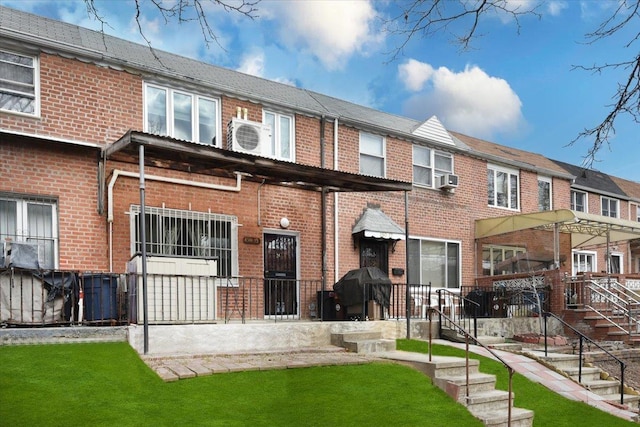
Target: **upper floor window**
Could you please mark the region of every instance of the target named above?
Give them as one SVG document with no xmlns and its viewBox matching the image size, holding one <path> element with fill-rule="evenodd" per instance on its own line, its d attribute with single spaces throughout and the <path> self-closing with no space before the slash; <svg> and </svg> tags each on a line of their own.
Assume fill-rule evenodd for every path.
<svg viewBox="0 0 640 427">
<path fill-rule="evenodd" d="M 619 218 L 618 200 L 602 196 L 601 199 L 601 205 L 602 215 L 615 218 Z"/>
<path fill-rule="evenodd" d="M 552 178 L 539 176 L 538 179 L 538 207 L 539 211 L 547 211 L 552 209 Z"/>
<path fill-rule="evenodd" d="M 519 171 L 513 170 L 493 165 L 488 165 L 488 206 L 501 207 L 516 210 L 519 208 Z"/>
<path fill-rule="evenodd" d="M 635 218 L 636 221 L 640 222 L 640 204 L 630 204 L 632 211 L 631 209 L 631 213 L 630 218 L 633 219 Z M 634 214 L 634 209 L 635 211 L 635 217 Z"/>
<path fill-rule="evenodd" d="M 459 288 L 461 280 L 460 277 L 461 259 L 460 252 L 460 243 L 455 241 L 445 241 L 422 239 L 409 239 L 409 259 L 410 277 L 412 277 L 412 283 L 426 284 L 431 283 L 432 287 L 451 288 Z"/>
<path fill-rule="evenodd" d="M 221 137 L 219 124 L 219 99 L 205 97 L 175 90 L 147 84 L 145 88 L 145 131 L 154 134 L 170 136 L 174 138 L 211 145 L 220 146 Z"/>
<path fill-rule="evenodd" d="M 57 264 L 57 245 L 58 239 L 57 216 L 57 205 L 55 201 L 47 199 L 4 196 L 0 196 L 0 249 L 2 249 L 1 244 L 8 241 L 32 243 L 37 246 L 39 267 L 45 269 L 54 269 Z"/>
<path fill-rule="evenodd" d="M 277 159 L 294 161 L 294 119 L 292 116 L 264 110 L 264 114 L 263 122 L 271 126 L 271 140 L 267 155 Z"/>
<path fill-rule="evenodd" d="M 383 177 L 385 176 L 385 140 L 383 136 L 362 132 L 360 132 L 360 140 L 359 144 L 360 158 L 360 164 L 359 169 L 361 174 Z"/>
<path fill-rule="evenodd" d="M 571 190 L 571 210 L 583 212 L 587 212 L 587 194 L 584 192 L 573 190 Z"/>
<path fill-rule="evenodd" d="M 218 276 L 228 277 L 238 275 L 237 217 L 233 216 L 218 214 L 152 207 L 146 207 L 145 225 L 148 256 L 159 255 L 191 258 L 212 259 L 217 259 Z M 137 253 L 141 252 L 140 206 L 134 205 L 131 209 L 132 245 L 132 252 Z"/>
<path fill-rule="evenodd" d="M 39 115 L 38 98 L 38 62 L 36 57 L 21 55 L 4 51 L 0 51 L 0 110 L 4 110 L 33 115 Z"/>
<path fill-rule="evenodd" d="M 434 150 L 423 146 L 413 145 L 413 184 L 429 187 L 437 186 L 439 177 L 446 173 L 453 173 L 453 156 L 448 153 Z"/>
</svg>

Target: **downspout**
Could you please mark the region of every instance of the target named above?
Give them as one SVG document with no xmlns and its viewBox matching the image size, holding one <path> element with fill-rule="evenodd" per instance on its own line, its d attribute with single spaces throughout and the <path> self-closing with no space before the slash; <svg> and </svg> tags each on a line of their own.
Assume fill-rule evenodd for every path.
<svg viewBox="0 0 640 427">
<path fill-rule="evenodd" d="M 336 283 L 339 279 L 339 246 L 338 242 L 339 236 L 339 220 L 338 222 L 339 215 L 338 204 L 339 200 L 338 196 L 338 192 L 334 192 L 334 240 L 333 238 L 334 246 L 334 278 L 333 282 Z M 339 121 L 337 116 L 334 121 L 334 130 L 333 134 L 334 140 L 334 154 L 333 169 L 338 171 L 338 133 Z"/>
<path fill-rule="evenodd" d="M 132 172 L 115 169 L 112 173 L 108 186 L 107 192 L 108 210 L 107 221 L 109 225 L 109 271 L 113 273 L 113 224 L 114 218 L 113 195 L 113 189 L 118 177 L 140 178 L 140 173 L 136 172 Z M 156 181 L 194 187 L 225 191 L 240 192 L 241 188 L 242 173 L 236 172 L 236 186 L 227 186 L 218 184 L 206 183 L 188 180 L 145 174 L 144 181 Z"/>
<path fill-rule="evenodd" d="M 322 267 L 321 277 L 322 283 L 322 291 L 326 291 L 327 257 L 327 239 L 326 234 L 327 230 L 326 197 L 326 191 L 325 187 L 322 187 L 321 192 L 321 253 L 322 259 L 321 263 Z M 320 163 L 322 168 L 325 168 L 326 164 L 325 159 L 325 129 L 326 119 L 324 115 L 322 115 L 320 123 L 320 153 L 321 159 Z"/>
</svg>

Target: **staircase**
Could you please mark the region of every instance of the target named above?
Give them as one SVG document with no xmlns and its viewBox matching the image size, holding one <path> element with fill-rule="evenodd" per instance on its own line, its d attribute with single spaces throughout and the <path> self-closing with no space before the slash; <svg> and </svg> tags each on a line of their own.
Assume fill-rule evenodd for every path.
<svg viewBox="0 0 640 427">
<path fill-rule="evenodd" d="M 331 334 L 331 344 L 335 346 L 345 348 L 347 351 L 357 353 L 366 353 L 387 352 L 396 350 L 396 341 L 391 339 L 382 339 L 382 334 L 378 331 L 354 331 L 350 332 L 344 332 Z"/>
<path fill-rule="evenodd" d="M 423 354 L 397 351 L 383 356 L 384 357 L 412 367 L 424 373 L 432 379 L 433 383 L 455 400 L 467 408 L 470 413 L 483 422 L 484 426 L 499 427 L 528 427 L 533 425 L 534 412 L 529 410 L 511 406 L 511 423 L 509 424 L 509 392 L 495 389 L 496 376 L 479 372 L 479 360 L 469 359 L 469 384 L 467 392 L 466 369 L 466 362 L 464 358 L 433 356 L 430 362 L 428 355 Z"/>
<path fill-rule="evenodd" d="M 571 278 L 566 282 L 569 296 L 571 300 L 563 314 L 563 319 L 593 339 L 599 341 L 621 341 L 631 345 L 640 345 L 640 294 L 636 289 L 631 289 L 620 283 L 612 277 L 599 278 Z"/>
<path fill-rule="evenodd" d="M 543 361 L 561 371 L 582 385 L 588 390 L 600 396 L 609 403 L 616 405 L 621 405 L 620 392 L 620 382 L 612 378 L 604 379 L 605 375 L 600 368 L 583 365 L 580 373 L 580 355 L 556 353 L 548 353 L 547 356 L 541 355 L 536 355 Z M 625 392 L 623 395 L 623 404 L 631 411 L 638 412 L 640 405 L 640 396 L 636 394 L 629 394 L 634 391 L 625 388 Z"/>
<path fill-rule="evenodd" d="M 429 361 L 429 356 L 424 354 L 400 351 L 396 351 L 395 340 L 382 340 L 380 332 L 348 332 L 331 335 L 332 344 L 354 352 L 371 353 L 378 357 L 394 361 L 414 368 L 430 377 L 435 385 L 444 391 L 456 401 L 467 407 L 470 413 L 483 422 L 484 426 L 497 427 L 529 427 L 533 425 L 534 411 L 511 406 L 511 422 L 509 425 L 509 392 L 495 389 L 496 376 L 478 372 L 479 360 L 469 359 L 469 373 L 468 392 L 467 387 L 466 373 L 467 367 L 465 358 L 434 356 Z"/>
</svg>

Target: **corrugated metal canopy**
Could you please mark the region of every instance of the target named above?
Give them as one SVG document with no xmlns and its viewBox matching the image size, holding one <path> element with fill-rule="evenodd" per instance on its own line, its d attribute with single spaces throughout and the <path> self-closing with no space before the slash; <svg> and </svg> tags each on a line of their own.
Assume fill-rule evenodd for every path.
<svg viewBox="0 0 640 427">
<path fill-rule="evenodd" d="M 476 220 L 475 225 L 475 237 L 478 239 L 528 229 L 540 228 L 545 229 L 553 229 L 557 223 L 560 232 L 571 233 L 572 248 L 605 244 L 609 242 L 627 241 L 640 238 L 640 223 L 628 220 L 613 218 L 565 209 L 539 212 Z"/>
<path fill-rule="evenodd" d="M 413 185 L 408 182 L 356 174 L 268 158 L 219 148 L 215 147 L 137 131 L 128 131 L 123 137 L 103 149 L 103 159 L 137 163 L 139 156 L 138 147 L 142 144 L 145 148 L 145 161 L 148 166 L 158 167 L 216 176 L 233 177 L 236 172 L 246 174 L 246 179 L 261 182 L 313 191 L 344 192 L 399 191 L 410 191 Z"/>
</svg>

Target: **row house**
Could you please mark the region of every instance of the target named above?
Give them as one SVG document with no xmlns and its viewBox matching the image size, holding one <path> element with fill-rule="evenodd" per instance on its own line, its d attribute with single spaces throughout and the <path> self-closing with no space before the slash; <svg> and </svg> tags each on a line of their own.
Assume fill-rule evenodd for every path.
<svg viewBox="0 0 640 427">
<path fill-rule="evenodd" d="M 377 266 L 394 282 L 460 291 L 463 286 L 475 286 L 482 277 L 554 269 L 569 275 L 588 267 L 598 271 L 605 268 L 575 249 L 569 233 L 555 233 L 536 224 L 486 233 L 490 220 L 550 212 L 578 210 L 579 191 L 586 191 L 590 212 L 602 216 L 615 212 L 625 227 L 625 240 L 611 256 L 608 271 L 638 272 L 638 247 L 628 244 L 631 220 L 638 221 L 638 183 L 626 182 L 627 190 L 617 192 L 582 180 L 583 171 L 533 153 L 502 146 L 445 129 L 435 116 L 422 122 L 378 111 L 325 95 L 229 70 L 57 21 L 0 7 L 0 237 L 5 248 L 22 241 L 37 247 L 38 268 L 46 269 L 121 273 L 144 270 L 155 274 L 216 276 L 215 307 L 205 320 L 215 320 L 229 307 L 222 294 L 254 278 L 260 285 L 250 289 L 251 302 L 259 301 L 254 318 L 276 315 L 311 317 L 316 290 L 330 289 L 349 269 Z M 313 295 L 302 292 L 304 281 L 314 282 Z"/>
</svg>

